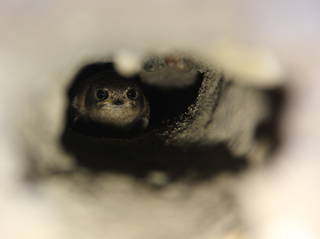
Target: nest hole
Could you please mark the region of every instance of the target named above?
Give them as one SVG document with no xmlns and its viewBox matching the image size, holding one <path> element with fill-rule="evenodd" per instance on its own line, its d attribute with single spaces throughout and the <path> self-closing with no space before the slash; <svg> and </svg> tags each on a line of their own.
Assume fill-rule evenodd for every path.
<svg viewBox="0 0 320 239">
<path fill-rule="evenodd" d="M 115 137 L 106 133 L 100 134 L 91 128 L 83 129 L 75 129 L 70 123 L 72 115 L 69 108 L 66 111 L 66 123 L 61 139 L 61 143 L 65 151 L 73 155 L 78 166 L 90 170 L 95 174 L 106 173 L 116 173 L 128 175 L 140 179 L 145 180 L 155 173 L 165 174 L 166 182 L 170 182 L 187 178 L 193 182 L 199 182 L 223 173 L 235 173 L 240 172 L 248 167 L 248 160 L 246 156 L 235 156 L 224 142 L 212 144 L 168 144 L 162 133 L 166 131 L 175 130 L 176 123 L 186 120 L 185 117 L 190 117 L 186 112 L 195 105 L 200 93 L 204 78 L 203 72 L 198 71 L 193 75 L 194 79 L 181 86 L 160 85 L 139 79 L 143 91 L 150 104 L 150 121 L 148 127 L 143 132 L 120 134 Z M 92 75 L 100 71 L 107 70 L 116 72 L 113 63 L 99 62 L 84 66 L 75 75 L 67 92 L 67 97 L 70 105 L 77 85 Z M 277 146 L 279 141 L 277 126 L 280 113 L 280 107 L 276 107 L 269 118 L 257 126 L 256 135 L 257 139 L 265 137 L 271 138 L 271 143 L 278 142 L 272 146 Z M 264 92 L 270 96 L 271 104 L 278 106 L 283 100 L 282 90 L 278 90 Z"/>
</svg>

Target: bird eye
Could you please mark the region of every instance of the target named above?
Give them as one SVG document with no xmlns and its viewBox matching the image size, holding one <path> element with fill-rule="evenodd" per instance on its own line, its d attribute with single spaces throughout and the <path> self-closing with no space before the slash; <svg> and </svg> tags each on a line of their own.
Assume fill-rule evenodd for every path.
<svg viewBox="0 0 320 239">
<path fill-rule="evenodd" d="M 98 100 L 104 100 L 108 98 L 109 96 L 109 95 L 108 91 L 100 89 L 99 88 L 96 92 L 96 96 Z"/>
<path fill-rule="evenodd" d="M 138 99 L 137 98 L 138 94 L 136 90 L 132 88 L 128 90 L 127 93 L 126 92 L 128 98 L 132 100 Z"/>
</svg>

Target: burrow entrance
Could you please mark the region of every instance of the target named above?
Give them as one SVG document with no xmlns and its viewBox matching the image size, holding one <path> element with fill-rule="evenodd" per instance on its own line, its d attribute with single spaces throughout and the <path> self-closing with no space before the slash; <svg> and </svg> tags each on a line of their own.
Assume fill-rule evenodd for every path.
<svg viewBox="0 0 320 239">
<path fill-rule="evenodd" d="M 194 127 L 204 111 L 214 114 L 215 108 L 219 106 L 220 95 L 228 88 L 229 83 L 225 81 L 222 74 L 213 77 L 209 70 L 198 65 L 187 58 L 188 68 L 186 72 L 175 68 L 167 62 L 167 66 L 155 63 L 153 59 L 144 63 L 143 71 L 137 78 L 144 93 L 150 104 L 150 121 L 148 127 L 141 132 L 121 134 L 115 137 L 107 132 L 100 134 L 89 128 L 76 128 L 72 126 L 72 112 L 70 112 L 70 105 L 78 85 L 89 77 L 103 70 L 113 71 L 118 74 L 112 62 L 96 62 L 82 67 L 75 75 L 67 92 L 69 106 L 66 110 L 66 122 L 64 131 L 61 138 L 62 147 L 74 157 L 78 166 L 89 170 L 94 173 L 116 173 L 129 175 L 144 180 L 154 173 L 165 175 L 167 182 L 184 179 L 194 182 L 202 181 L 222 173 L 235 173 L 240 172 L 248 166 L 248 161 L 246 155 L 236 156 L 232 153 L 225 142 L 205 143 L 199 141 L 177 143 L 169 140 L 179 134 L 190 134 L 189 138 L 197 134 L 197 129 L 187 130 Z M 270 127 L 274 130 L 279 111 L 271 113 L 267 120 L 257 126 L 257 138 L 261 136 L 271 138 L 276 136 L 277 132 L 266 136 L 266 128 Z M 279 105 L 278 99 L 274 100 L 276 90 L 263 92 L 276 102 L 271 104 Z M 180 77 L 183 83 L 179 84 L 175 81 Z M 170 77 L 176 80 L 170 85 Z M 203 128 L 211 120 L 202 124 Z M 168 66 L 167 72 L 162 70 Z M 275 142 L 272 138 L 271 142 Z"/>
</svg>

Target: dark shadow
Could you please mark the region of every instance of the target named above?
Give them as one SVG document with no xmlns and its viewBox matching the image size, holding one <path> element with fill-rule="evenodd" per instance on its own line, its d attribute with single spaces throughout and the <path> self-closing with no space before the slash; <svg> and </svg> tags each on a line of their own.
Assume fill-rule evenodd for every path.
<svg viewBox="0 0 320 239">
<path fill-rule="evenodd" d="M 269 145 L 270 149 L 269 153 L 272 154 L 276 152 L 280 148 L 282 144 L 282 140 L 281 136 L 280 125 L 284 110 L 286 106 L 287 101 L 287 91 L 285 87 L 280 87 L 261 91 L 267 96 L 270 110 L 269 116 L 262 122 L 258 125 L 255 134 L 255 139 L 259 141 L 263 141 Z"/>
<path fill-rule="evenodd" d="M 202 82 L 203 75 L 199 73 L 196 78 L 193 84 L 180 88 L 163 88 L 143 83 L 142 82 L 142 86 L 146 96 L 148 99 L 150 104 L 151 114 L 150 129 L 161 127 L 181 119 L 183 115 L 187 110 L 189 106 L 196 102 Z"/>
<path fill-rule="evenodd" d="M 150 172 L 157 171 L 166 173 L 169 177 L 170 181 L 173 181 L 185 178 L 195 181 L 205 180 L 221 173 L 231 172 L 233 173 L 238 172 L 247 167 L 247 162 L 245 158 L 237 158 L 233 156 L 223 144 L 203 146 L 195 145 L 171 146 L 166 145 L 154 135 L 150 135 L 135 139 L 117 139 L 97 138 L 83 135 L 68 129 L 62 137 L 62 143 L 64 148 L 75 157 L 79 166 L 89 169 L 96 173 L 109 172 L 115 172 L 130 175 L 139 179 L 143 179 L 148 176 Z"/>
</svg>

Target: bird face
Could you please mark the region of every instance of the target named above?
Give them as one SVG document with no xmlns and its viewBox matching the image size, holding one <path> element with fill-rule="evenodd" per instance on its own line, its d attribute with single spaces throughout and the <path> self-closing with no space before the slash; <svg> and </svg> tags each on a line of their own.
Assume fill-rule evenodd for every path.
<svg viewBox="0 0 320 239">
<path fill-rule="evenodd" d="M 86 90 L 82 92 L 85 94 L 84 99 L 84 106 L 81 113 L 92 121 L 122 130 L 129 128 L 143 118 L 145 120 L 149 118 L 149 105 L 139 85 L 132 79 L 123 78 L 118 76 L 113 76 L 109 74 L 105 75 L 100 75 L 93 78 L 86 82 Z"/>
</svg>

